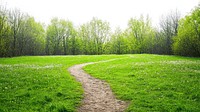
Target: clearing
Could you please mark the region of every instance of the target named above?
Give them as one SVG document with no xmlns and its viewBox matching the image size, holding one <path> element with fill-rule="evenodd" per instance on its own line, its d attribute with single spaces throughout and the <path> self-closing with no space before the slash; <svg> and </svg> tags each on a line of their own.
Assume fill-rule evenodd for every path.
<svg viewBox="0 0 200 112">
<path fill-rule="evenodd" d="M 113 59 L 120 58 L 120 59 L 107 62 L 94 64 L 83 67 L 85 71 L 97 79 L 104 80 L 99 83 L 105 82 L 109 85 L 117 99 L 129 102 L 131 103 L 126 111 L 191 111 L 200 112 L 200 107 L 200 58 L 192 58 L 176 56 L 151 55 L 147 54 L 135 55 L 111 55 L 89 56 L 26 56 L 10 58 L 0 58 L 0 111 L 4 112 L 9 111 L 11 112 L 16 111 L 50 111 L 54 112 L 75 111 L 81 104 L 81 102 L 84 98 L 83 88 L 79 82 L 73 77 L 70 74 L 66 69 L 74 65 Z"/>
</svg>

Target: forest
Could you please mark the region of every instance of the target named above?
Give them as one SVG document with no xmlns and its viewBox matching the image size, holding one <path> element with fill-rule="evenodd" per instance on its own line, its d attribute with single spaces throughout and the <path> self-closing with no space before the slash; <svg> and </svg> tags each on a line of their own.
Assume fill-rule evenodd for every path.
<svg viewBox="0 0 200 112">
<path fill-rule="evenodd" d="M 141 15 L 140 18 L 130 18 L 127 24 L 127 28 L 124 30 L 117 28 L 113 32 L 109 23 L 100 19 L 95 17 L 90 21 L 77 27 L 69 20 L 60 19 L 56 17 L 51 19 L 51 23 L 46 26 L 45 24 L 38 22 L 31 16 L 26 13 L 24 13 L 17 9 L 8 9 L 4 6 L 0 5 L 0 57 L 10 57 L 28 55 L 89 55 L 112 54 L 139 54 L 143 53 L 154 54 L 179 55 L 185 56 L 198 57 L 200 56 L 200 5 L 194 7 L 192 11 L 187 15 L 185 17 L 181 17 L 181 14 L 177 11 L 172 12 L 167 15 L 163 16 L 158 27 L 157 28 L 152 26 L 150 17 Z"/>
</svg>

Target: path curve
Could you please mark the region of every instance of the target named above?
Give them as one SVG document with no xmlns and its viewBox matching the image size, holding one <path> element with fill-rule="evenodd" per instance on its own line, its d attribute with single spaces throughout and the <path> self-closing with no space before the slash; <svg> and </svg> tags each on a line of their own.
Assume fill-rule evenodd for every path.
<svg viewBox="0 0 200 112">
<path fill-rule="evenodd" d="M 126 102 L 119 100 L 118 101 L 112 92 L 112 91 L 110 87 L 106 82 L 95 78 L 83 71 L 82 67 L 83 67 L 90 64 L 99 63 L 97 62 L 89 62 L 91 63 L 86 63 L 72 66 L 67 70 L 82 84 L 84 91 L 84 98 L 81 105 L 78 109 L 78 112 L 122 112 L 127 108 L 128 104 Z M 106 61 L 102 61 L 100 62 L 104 62 Z"/>
</svg>

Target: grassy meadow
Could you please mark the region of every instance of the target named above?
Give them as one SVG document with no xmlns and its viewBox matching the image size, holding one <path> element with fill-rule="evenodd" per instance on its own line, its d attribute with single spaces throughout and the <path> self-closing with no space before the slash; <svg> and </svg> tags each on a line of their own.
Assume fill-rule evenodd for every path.
<svg viewBox="0 0 200 112">
<path fill-rule="evenodd" d="M 151 55 L 145 54 L 140 55 L 110 55 L 88 56 L 26 56 L 10 58 L 0 58 L 0 112 L 19 112 L 27 111 L 32 112 L 36 111 L 57 112 L 72 112 L 76 110 L 76 107 L 80 105 L 80 102 L 83 97 L 83 90 L 80 84 L 71 76 L 67 70 L 71 66 L 77 64 L 89 62 L 94 62 L 103 60 L 116 59 L 116 60 L 86 66 L 84 69 L 93 76 L 103 80 L 109 83 L 112 89 L 119 99 L 123 99 L 131 103 L 127 111 L 187 111 L 200 112 L 200 58 L 193 58 L 174 56 Z"/>
<path fill-rule="evenodd" d="M 124 56 L 118 56 L 112 55 L 114 56 L 27 56 L 11 58 L 0 58 L 0 89 L 1 87 L 0 96 L 0 112 L 30 112 L 34 111 L 38 112 L 39 111 L 44 112 L 42 111 L 51 112 L 64 112 L 68 111 L 70 112 L 75 111 L 76 107 L 79 105 L 82 98 L 83 90 L 80 84 L 76 81 L 74 77 L 70 76 L 69 72 L 66 69 L 73 65 L 81 63 L 112 59 L 115 58 L 122 57 Z"/>
<path fill-rule="evenodd" d="M 112 61 L 104 63 L 100 63 L 93 65 L 87 65 L 84 69 L 93 76 L 100 79 L 107 81 L 119 99 L 122 99 L 130 102 L 130 107 L 126 110 L 129 112 L 143 112 L 141 111 L 148 112 L 146 111 L 175 112 L 183 111 L 188 112 L 200 112 L 200 58 L 193 58 L 174 56 L 170 56 L 152 55 L 144 54 L 142 55 L 132 55 L 128 58 Z"/>
</svg>

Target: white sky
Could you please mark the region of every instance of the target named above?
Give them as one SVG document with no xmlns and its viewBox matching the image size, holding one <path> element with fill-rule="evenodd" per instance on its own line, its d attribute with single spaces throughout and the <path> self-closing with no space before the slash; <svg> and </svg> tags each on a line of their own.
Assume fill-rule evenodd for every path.
<svg viewBox="0 0 200 112">
<path fill-rule="evenodd" d="M 141 14 L 146 15 L 148 14 L 151 19 L 154 26 L 157 26 L 162 15 L 165 15 L 171 11 L 176 9 L 180 11 L 182 16 L 186 15 L 187 14 L 196 6 L 200 3 L 200 0 L 0 0 L 0 4 L 6 5 L 7 8 L 17 8 L 21 10 L 22 12 L 26 12 L 30 15 L 35 17 L 36 20 L 42 22 L 46 24 L 50 23 L 51 18 L 56 17 L 68 20 L 70 20 L 77 26 L 81 24 L 85 23 L 89 21 L 94 17 L 96 17 L 100 19 L 108 21 L 113 29 L 115 29 L 115 27 L 119 27 L 123 29 L 127 27 L 128 20 L 132 17 L 139 17 Z"/>
</svg>

